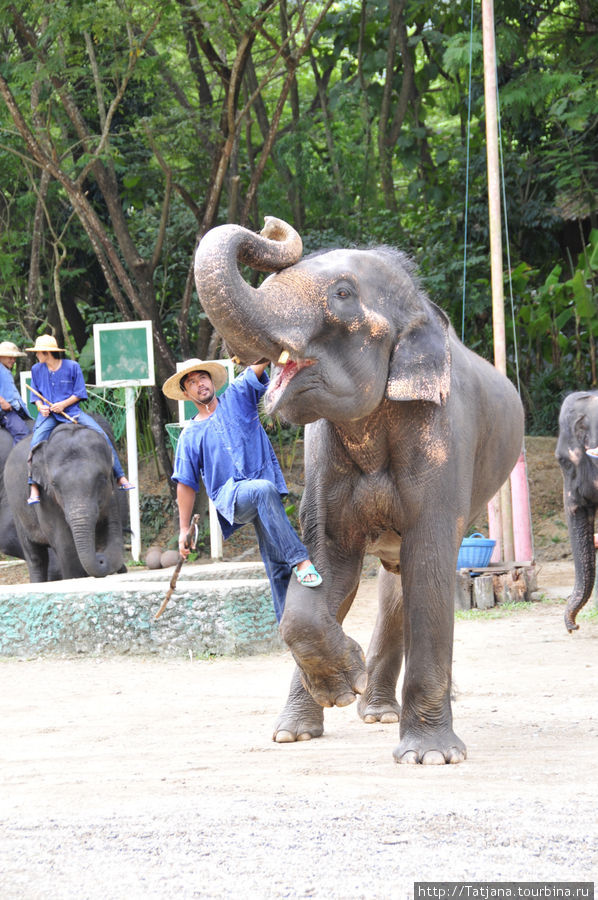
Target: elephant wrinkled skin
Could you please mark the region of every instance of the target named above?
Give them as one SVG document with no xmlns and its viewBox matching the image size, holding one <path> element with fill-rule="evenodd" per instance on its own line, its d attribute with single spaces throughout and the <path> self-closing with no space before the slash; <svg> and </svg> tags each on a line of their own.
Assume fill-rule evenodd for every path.
<svg viewBox="0 0 598 900">
<path fill-rule="evenodd" d="M 109 444 L 102 435 L 82 425 L 63 424 L 56 427 L 48 441 L 41 444 L 33 454 L 33 476 L 40 488 L 41 502 L 28 507 L 27 459 L 30 449 L 30 438 L 24 439 L 15 446 L 9 455 L 4 470 L 5 491 L 28 568 L 31 583 L 45 581 L 52 577 L 48 567 L 54 551 L 62 578 L 99 577 L 125 570 L 121 503 L 112 469 L 112 458 Z"/>
<path fill-rule="evenodd" d="M 564 399 L 559 416 L 559 433 L 555 455 L 560 465 L 563 479 L 563 499 L 575 569 L 575 583 L 564 614 L 565 624 L 569 632 L 577 630 L 576 617 L 591 595 L 594 586 L 596 569 L 594 539 L 595 510 L 598 505 L 598 460 L 587 455 L 586 451 L 595 449 L 598 444 L 598 390 L 571 393 Z"/>
<path fill-rule="evenodd" d="M 400 743 L 393 753 L 397 762 L 434 764 L 460 762 L 467 756 L 464 743 L 454 734 L 450 703 L 456 558 L 465 529 L 507 478 L 522 448 L 524 411 L 512 383 L 458 340 L 445 313 L 429 300 L 418 284 L 410 260 L 388 246 L 365 250 L 332 250 L 301 259 L 301 237 L 286 223 L 269 217 L 260 236 L 233 224 L 208 231 L 197 249 L 195 265 L 196 285 L 203 308 L 229 348 L 246 365 L 265 357 L 277 363 L 266 398 L 266 410 L 305 425 L 305 489 L 300 511 L 303 538 L 324 583 L 319 588 L 306 588 L 291 579 L 280 630 L 298 665 L 287 702 L 276 724 L 274 739 L 280 742 L 309 739 L 323 733 L 323 707 L 348 705 L 361 693 L 358 711 L 365 722 L 400 720 Z M 376 554 L 381 561 L 378 616 L 366 661 L 360 647 L 340 627 L 356 593 L 365 552 Z M 240 262 L 271 274 L 258 289 L 251 288 L 239 274 Z M 401 709 L 395 695 L 401 665 L 405 666 Z"/>
</svg>

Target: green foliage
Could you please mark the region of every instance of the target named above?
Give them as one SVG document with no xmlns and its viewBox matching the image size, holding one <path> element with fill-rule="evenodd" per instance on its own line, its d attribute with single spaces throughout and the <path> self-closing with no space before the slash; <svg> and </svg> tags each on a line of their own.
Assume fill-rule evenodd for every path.
<svg viewBox="0 0 598 900">
<path fill-rule="evenodd" d="M 108 388 L 88 387 L 88 398 L 85 402 L 85 408 L 87 412 L 95 412 L 107 419 L 111 426 L 116 442 L 120 441 L 126 430 L 126 419 L 124 389 L 120 388 Z"/>
<path fill-rule="evenodd" d="M 454 618 L 458 621 L 489 621 L 514 615 L 533 611 L 535 607 L 535 603 L 529 602 L 521 602 L 509 601 L 495 606 L 489 609 L 485 610 L 472 609 L 468 610 L 457 610 Z"/>
<path fill-rule="evenodd" d="M 168 504 L 163 496 L 142 493 L 140 497 L 140 508 L 141 542 L 143 546 L 147 547 L 154 543 L 162 530 L 173 521 L 174 510 L 169 511 Z"/>
<path fill-rule="evenodd" d="M 565 278 L 563 267 L 558 263 L 539 286 L 532 280 L 533 272 L 521 265 L 515 272 L 519 298 L 517 313 L 518 341 L 522 358 L 526 400 L 529 416 L 528 430 L 533 434 L 554 433 L 557 426 L 560 404 L 567 393 L 596 385 L 596 356 L 595 341 L 598 334 L 598 324 L 596 315 L 597 283 L 595 260 L 598 243 L 598 229 L 591 232 L 588 244 L 580 254 L 569 278 Z"/>
<path fill-rule="evenodd" d="M 393 22 L 386 0 L 332 2 L 303 55 L 303 36 L 325 4 L 273 4 L 263 19 L 259 0 L 223 5 L 111 0 L 32 0 L 17 13 L 17 5 L 0 5 L 0 71 L 30 130 L 61 171 L 43 189 L 40 169 L 5 103 L 0 100 L 0 269 L 3 336 L 19 340 L 59 326 L 56 250 L 67 249 L 58 273 L 63 312 L 87 375 L 93 370 L 90 340 L 93 324 L 130 317 L 153 318 L 163 365 L 195 349 L 204 338 L 205 319 L 194 298 L 180 332 L 189 267 L 200 228 L 239 218 L 250 183 L 256 181 L 256 194 L 244 223 L 258 229 L 264 214 L 286 217 L 302 232 L 305 250 L 377 243 L 398 245 L 417 260 L 424 285 L 472 349 L 492 357 L 492 328 L 486 174 L 485 121 L 480 10 L 475 8 L 470 48 L 470 5 L 407 1 L 400 24 Z M 596 143 L 598 74 L 593 27 L 573 0 L 543 7 L 504 0 L 495 4 L 502 147 L 514 297 L 514 328 L 507 319 L 509 373 L 514 379 L 518 362 L 529 429 L 554 431 L 561 397 L 574 388 L 596 386 L 596 273 L 598 266 L 597 214 L 598 172 Z M 274 428 L 274 442 L 290 461 L 300 438 Z M 81 178 L 89 217 L 76 210 L 66 181 Z M 148 454 L 153 448 L 148 405 L 141 407 L 140 443 Z M 295 81 L 276 119 L 290 60 L 295 67 Z M 239 179 L 240 203 L 229 212 L 232 176 Z M 105 229 L 101 237 L 90 238 L 90 215 Z M 101 129 L 110 111 L 112 124 L 100 146 Z M 465 211 L 465 165 L 469 166 L 469 201 Z M 411 66 L 414 80 L 401 107 Z M 262 172 L 257 165 L 272 136 Z M 24 44 L 19 15 L 32 42 Z M 230 96 L 232 73 L 241 77 Z M 39 271 L 31 296 L 30 274 Z M 386 160 L 391 182 L 382 177 Z M 389 63 L 391 39 L 397 49 Z"/>
</svg>

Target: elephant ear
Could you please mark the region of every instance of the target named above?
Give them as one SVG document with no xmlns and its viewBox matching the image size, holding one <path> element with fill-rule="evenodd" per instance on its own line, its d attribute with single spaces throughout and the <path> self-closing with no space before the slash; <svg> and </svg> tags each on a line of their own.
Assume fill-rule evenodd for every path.
<svg viewBox="0 0 598 900">
<path fill-rule="evenodd" d="M 397 401 L 426 400 L 441 406 L 446 400 L 450 391 L 451 359 L 449 340 L 449 320 L 445 313 L 434 304 L 428 302 L 424 311 L 401 331 L 391 357 L 386 392 L 386 398 Z"/>
</svg>

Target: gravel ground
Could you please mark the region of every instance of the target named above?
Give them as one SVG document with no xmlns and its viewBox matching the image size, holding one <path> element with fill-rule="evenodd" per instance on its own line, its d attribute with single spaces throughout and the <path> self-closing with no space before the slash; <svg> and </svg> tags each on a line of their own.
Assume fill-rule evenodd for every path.
<svg viewBox="0 0 598 900">
<path fill-rule="evenodd" d="M 189 660 L 130 658 L 1 660 L 3 741 L 1 745 L 0 896 L 12 900 L 144 900 L 148 898 L 412 898 L 415 881 L 595 881 L 598 870 L 598 704 L 598 625 L 595 619 L 582 619 L 580 632 L 568 636 L 562 623 L 562 603 L 546 602 L 515 614 L 456 622 L 454 727 L 468 745 L 469 758 L 462 766 L 404 767 L 394 764 L 391 751 L 398 742 L 398 725 L 362 725 L 354 707 L 326 711 L 326 733 L 320 740 L 281 746 L 270 741 L 274 720 L 285 699 L 293 661 L 287 652 L 241 659 Z M 375 586 L 367 579 L 346 622 L 346 630 L 365 647 L 374 622 Z"/>
</svg>

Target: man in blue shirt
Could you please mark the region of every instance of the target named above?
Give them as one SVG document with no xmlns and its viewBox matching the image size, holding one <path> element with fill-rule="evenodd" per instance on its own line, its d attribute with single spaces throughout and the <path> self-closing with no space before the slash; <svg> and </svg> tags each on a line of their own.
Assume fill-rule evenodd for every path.
<svg viewBox="0 0 598 900">
<path fill-rule="evenodd" d="M 5 428 L 12 435 L 14 445 L 28 435 L 31 429 L 30 424 L 31 418 L 26 405 L 17 389 L 12 373 L 12 369 L 18 357 L 26 357 L 25 353 L 21 352 L 13 342 L 4 341 L 0 343 L 0 426 Z"/>
<path fill-rule="evenodd" d="M 34 347 L 25 349 L 35 353 L 38 361 L 31 369 L 31 387 L 37 392 L 34 396 L 38 412 L 32 437 L 29 459 L 29 473 L 30 495 L 27 501 L 29 505 L 40 503 L 39 486 L 34 482 L 31 472 L 31 461 L 33 452 L 38 445 L 47 440 L 55 427 L 59 424 L 74 419 L 80 424 L 97 431 L 108 441 L 112 454 L 113 468 L 119 490 L 131 490 L 134 486 L 128 482 L 114 446 L 99 424 L 89 415 L 81 410 L 78 402 L 88 397 L 81 368 L 76 361 L 59 357 L 65 348 L 59 348 L 56 339 L 51 335 L 42 335 L 37 338 Z"/>
<path fill-rule="evenodd" d="M 171 399 L 192 401 L 198 411 L 187 424 L 178 439 L 172 479 L 177 483 L 177 501 L 179 512 L 179 551 L 184 558 L 189 554 L 186 538 L 190 525 L 196 493 L 202 480 L 217 511 L 224 538 L 228 538 L 237 528 L 250 522 L 254 525 L 261 554 L 271 586 L 277 621 L 281 620 L 291 571 L 302 585 L 317 587 L 322 580 L 287 517 L 281 498 L 288 492 L 280 466 L 259 418 L 258 402 L 269 384 L 265 363 L 251 366 L 235 379 L 219 398 L 216 392 L 226 384 L 227 372 L 221 364 L 193 359 L 184 363 L 180 370 L 165 382 L 162 392 Z"/>
</svg>

